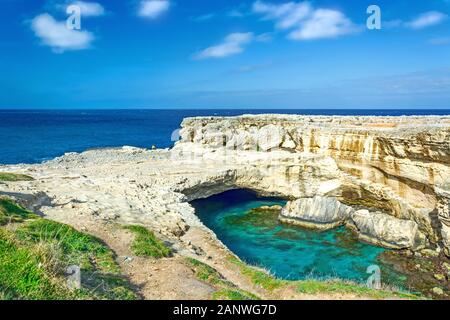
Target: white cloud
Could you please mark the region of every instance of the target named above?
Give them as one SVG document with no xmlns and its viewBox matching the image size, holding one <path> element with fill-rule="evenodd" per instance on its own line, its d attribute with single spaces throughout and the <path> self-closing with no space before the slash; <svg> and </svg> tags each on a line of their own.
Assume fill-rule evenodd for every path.
<svg viewBox="0 0 450 320">
<path fill-rule="evenodd" d="M 139 16 L 154 19 L 156 18 L 165 12 L 169 10 L 170 6 L 170 2 L 167 0 L 146 0 L 140 2 L 140 5 L 138 13 Z"/>
<path fill-rule="evenodd" d="M 295 30 L 288 35 L 289 38 L 295 40 L 305 40 L 323 38 L 331 38 L 346 34 L 353 32 L 355 28 L 350 20 L 345 15 L 338 11 L 325 9 L 318 9 L 296 30 Z"/>
<path fill-rule="evenodd" d="M 422 14 L 415 19 L 405 24 L 409 27 L 413 29 L 420 29 L 439 24 L 444 21 L 447 17 L 448 16 L 440 12 L 435 11 L 431 11 Z"/>
<path fill-rule="evenodd" d="M 94 39 L 93 33 L 86 31 L 72 30 L 66 27 L 66 21 L 56 21 L 50 14 L 45 13 L 35 17 L 31 22 L 31 28 L 37 37 L 41 39 L 42 43 L 52 48 L 54 52 L 61 53 L 67 50 L 80 50 L 88 48 Z"/>
<path fill-rule="evenodd" d="M 272 41 L 273 37 L 272 33 L 264 33 L 259 35 L 258 34 L 255 38 L 255 41 L 262 42 L 268 42 Z"/>
<path fill-rule="evenodd" d="M 81 10 L 81 13 L 83 17 L 88 17 L 101 16 L 105 14 L 105 10 L 101 4 L 95 2 L 75 1 L 76 2 L 71 2 L 68 4 L 79 6 Z"/>
<path fill-rule="evenodd" d="M 308 2 L 289 2 L 282 4 L 275 4 L 267 3 L 259 0 L 253 3 L 252 9 L 254 13 L 262 14 L 264 19 L 275 20 L 275 28 L 287 30 L 291 30 L 288 35 L 289 38 L 295 40 L 306 40 L 324 38 L 331 38 L 355 32 L 356 28 L 350 19 L 345 16 L 345 14 L 337 10 L 325 9 L 320 8 L 316 9 Z"/>
<path fill-rule="evenodd" d="M 311 13 L 312 9 L 308 2 L 302 2 L 298 3 L 292 2 L 287 3 L 278 5 L 266 3 L 261 1 L 256 1 L 253 5 L 253 12 L 263 14 L 265 19 L 273 19 L 277 20 L 276 27 L 282 29 L 287 29 L 292 27 L 296 25 L 308 15 Z"/>
<path fill-rule="evenodd" d="M 198 59 L 215 58 L 222 58 L 237 54 L 242 52 L 244 46 L 254 40 L 254 34 L 250 32 L 246 33 L 233 33 L 228 35 L 220 44 L 207 48 L 194 56 Z"/>
</svg>

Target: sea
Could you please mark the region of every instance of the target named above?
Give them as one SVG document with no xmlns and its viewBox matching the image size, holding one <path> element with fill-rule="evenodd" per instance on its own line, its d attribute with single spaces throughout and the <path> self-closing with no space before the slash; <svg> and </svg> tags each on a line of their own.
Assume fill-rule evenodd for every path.
<svg viewBox="0 0 450 320">
<path fill-rule="evenodd" d="M 89 149 L 110 147 L 131 146 L 146 148 L 156 147 L 161 148 L 167 148 L 173 145 L 172 133 L 179 128 L 182 118 L 196 116 L 232 116 L 246 114 L 261 114 L 274 113 L 308 115 L 369 115 L 373 116 L 430 115 L 450 115 L 450 110 L 372 110 L 360 109 L 356 110 L 332 109 L 309 110 L 305 109 L 247 109 L 233 109 L 163 110 L 147 109 L 143 110 L 130 109 L 126 110 L 0 110 L 0 164 L 37 163 L 54 158 L 68 152 L 81 152 Z"/>
</svg>

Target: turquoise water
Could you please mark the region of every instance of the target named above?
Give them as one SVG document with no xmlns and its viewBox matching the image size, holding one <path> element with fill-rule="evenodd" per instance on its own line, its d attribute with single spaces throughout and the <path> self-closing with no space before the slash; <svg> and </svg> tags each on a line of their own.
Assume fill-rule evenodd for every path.
<svg viewBox="0 0 450 320">
<path fill-rule="evenodd" d="M 366 280 L 369 276 L 366 272 L 368 266 L 377 264 L 377 256 L 387 250 L 382 248 L 359 242 L 351 232 L 342 227 L 323 232 L 317 232 L 297 227 L 280 224 L 277 219 L 278 212 L 262 211 L 252 211 L 251 209 L 267 205 L 284 204 L 286 201 L 267 198 L 258 198 L 251 192 L 240 190 L 226 192 L 222 194 L 205 199 L 193 201 L 192 204 L 203 223 L 213 230 L 221 241 L 231 250 L 247 263 L 264 267 L 280 278 L 295 280 L 310 277 L 337 277 L 361 282 Z"/>
</svg>

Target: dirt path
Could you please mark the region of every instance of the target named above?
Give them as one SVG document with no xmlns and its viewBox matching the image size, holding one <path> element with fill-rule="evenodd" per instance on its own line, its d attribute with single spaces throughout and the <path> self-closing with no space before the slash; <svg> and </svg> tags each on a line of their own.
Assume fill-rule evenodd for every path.
<svg viewBox="0 0 450 320">
<path fill-rule="evenodd" d="M 79 221 L 74 220 L 68 221 L 60 215 L 58 221 L 64 223 L 69 224 L 81 231 L 92 235 L 100 239 L 116 253 L 118 262 L 121 268 L 122 274 L 129 279 L 131 283 L 137 287 L 139 293 L 143 299 L 153 300 L 160 299 L 177 300 L 175 299 L 194 300 L 200 300 L 209 299 L 211 295 L 215 290 L 212 286 L 197 279 L 194 271 L 185 264 L 183 256 L 177 255 L 171 258 L 158 259 L 138 257 L 131 252 L 131 246 L 134 236 L 131 232 L 125 230 L 115 223 L 107 223 L 100 221 L 85 220 Z"/>
</svg>

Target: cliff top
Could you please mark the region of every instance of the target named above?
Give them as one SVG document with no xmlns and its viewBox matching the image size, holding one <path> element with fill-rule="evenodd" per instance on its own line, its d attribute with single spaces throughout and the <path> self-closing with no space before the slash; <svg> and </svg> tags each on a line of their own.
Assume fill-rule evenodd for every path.
<svg viewBox="0 0 450 320">
<path fill-rule="evenodd" d="M 323 127 L 332 127 L 338 129 L 361 129 L 365 130 L 376 129 L 414 129 L 421 128 L 421 130 L 428 128 L 450 128 L 450 116 L 319 116 L 299 115 L 277 114 L 260 114 L 256 115 L 246 114 L 246 115 L 225 117 L 226 116 L 214 117 L 190 117 L 183 120 L 182 126 L 185 127 L 200 122 L 204 124 L 209 123 L 225 122 L 232 123 L 238 122 L 246 124 L 250 122 L 256 125 L 260 125 L 283 122 L 286 125 L 297 125 Z"/>
</svg>

